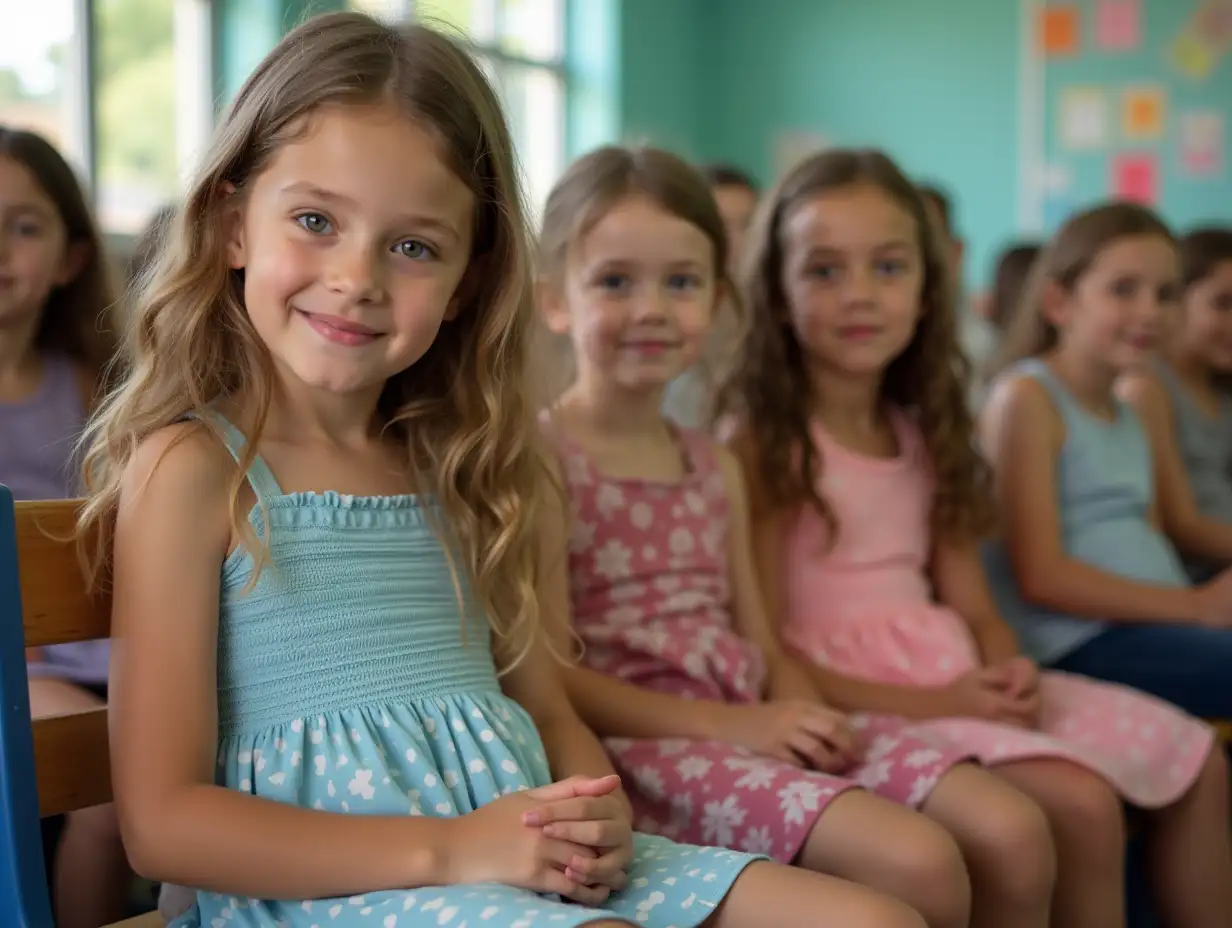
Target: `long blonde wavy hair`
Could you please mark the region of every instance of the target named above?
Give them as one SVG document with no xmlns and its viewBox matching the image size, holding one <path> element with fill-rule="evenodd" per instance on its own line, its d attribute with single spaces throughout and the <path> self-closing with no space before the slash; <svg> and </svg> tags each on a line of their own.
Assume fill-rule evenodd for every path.
<svg viewBox="0 0 1232 928">
<path fill-rule="evenodd" d="M 231 525 L 260 567 L 264 552 L 242 506 L 242 488 L 260 442 L 273 390 L 273 363 L 244 310 L 241 275 L 227 261 L 224 213 L 229 190 L 243 191 L 282 146 L 297 137 L 311 113 L 325 105 L 394 105 L 436 136 L 445 161 L 474 194 L 476 204 L 471 260 L 459 287 L 463 309 L 418 362 L 389 380 L 378 403 L 382 418 L 407 447 L 415 490 L 432 494 L 440 508 L 438 529 L 449 539 L 495 634 L 505 668 L 525 653 L 540 618 L 535 590 L 538 554 L 534 529 L 546 470 L 526 389 L 528 348 L 533 318 L 529 243 L 510 136 L 496 94 L 472 58 L 453 40 L 422 26 L 392 28 L 358 13 L 334 13 L 311 19 L 288 34 L 254 71 L 233 102 L 138 299 L 129 335 L 132 366 L 126 380 L 113 391 L 87 429 L 85 471 L 89 497 L 79 522 L 81 537 L 110 524 L 119 499 L 122 475 L 144 438 L 191 415 L 202 424 L 213 406 L 238 403 L 255 422 L 231 484 Z M 101 531 L 91 558 L 96 578 L 105 566 L 108 531 Z"/>
<path fill-rule="evenodd" d="M 811 504 L 826 522 L 832 541 L 839 528 L 834 511 L 817 489 L 823 463 L 810 433 L 812 387 L 807 354 L 791 328 L 783 282 L 787 222 L 804 203 L 826 192 L 867 184 L 881 190 L 914 219 L 924 271 L 920 317 L 909 345 L 886 369 L 881 388 L 884 402 L 912 411 L 920 428 L 936 481 L 932 513 L 932 529 L 938 536 L 966 540 L 989 532 L 994 518 L 990 469 L 976 450 L 967 396 L 970 367 L 957 342 L 956 287 L 922 196 L 891 159 L 879 151 L 835 149 L 812 155 L 789 172 L 763 201 L 748 238 L 741 283 L 749 320 L 734 367 L 719 390 L 715 419 L 737 422 L 750 438 L 759 470 L 758 478 L 773 506 L 786 510 Z"/>
</svg>

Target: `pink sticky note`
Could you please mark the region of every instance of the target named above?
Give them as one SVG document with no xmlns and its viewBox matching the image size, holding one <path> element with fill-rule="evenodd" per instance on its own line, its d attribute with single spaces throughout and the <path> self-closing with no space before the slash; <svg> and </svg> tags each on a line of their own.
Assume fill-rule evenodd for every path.
<svg viewBox="0 0 1232 928">
<path fill-rule="evenodd" d="M 1158 201 L 1158 165 L 1155 155 L 1144 153 L 1116 155 L 1112 160 L 1111 194 L 1115 198 L 1130 201 L 1153 207 Z"/>
<path fill-rule="evenodd" d="M 1108 51 L 1128 51 L 1136 49 L 1141 44 L 1141 0 L 1099 0 L 1096 11 L 1096 36 L 1098 45 Z"/>
</svg>

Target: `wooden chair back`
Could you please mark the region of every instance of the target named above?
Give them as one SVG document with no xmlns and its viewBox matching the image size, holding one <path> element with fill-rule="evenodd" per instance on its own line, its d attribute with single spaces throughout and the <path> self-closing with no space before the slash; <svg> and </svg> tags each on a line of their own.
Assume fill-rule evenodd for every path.
<svg viewBox="0 0 1232 928">
<path fill-rule="evenodd" d="M 40 819 L 109 802 L 112 796 L 105 707 L 80 713 L 31 720 L 25 649 L 110 637 L 110 598 L 89 593 L 72 536 L 81 501 L 15 502 L 8 488 L 0 486 L 0 698 L 0 888 L 0 924 L 51 928 L 52 922 L 44 871 Z"/>
</svg>

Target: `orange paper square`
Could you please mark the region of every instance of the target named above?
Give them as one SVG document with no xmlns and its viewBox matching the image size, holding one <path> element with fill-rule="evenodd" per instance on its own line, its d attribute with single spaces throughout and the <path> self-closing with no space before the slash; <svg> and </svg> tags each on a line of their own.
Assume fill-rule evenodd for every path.
<svg viewBox="0 0 1232 928">
<path fill-rule="evenodd" d="M 1127 88 L 1123 100 L 1123 135 L 1129 141 L 1146 141 L 1158 139 L 1163 133 L 1164 127 L 1166 102 L 1164 89 L 1156 87 Z"/>
<path fill-rule="evenodd" d="M 1079 47 L 1079 24 L 1080 20 L 1078 8 L 1073 5 L 1051 5 L 1042 9 L 1039 14 L 1037 41 L 1040 52 L 1045 57 L 1071 56 L 1077 54 Z"/>
</svg>

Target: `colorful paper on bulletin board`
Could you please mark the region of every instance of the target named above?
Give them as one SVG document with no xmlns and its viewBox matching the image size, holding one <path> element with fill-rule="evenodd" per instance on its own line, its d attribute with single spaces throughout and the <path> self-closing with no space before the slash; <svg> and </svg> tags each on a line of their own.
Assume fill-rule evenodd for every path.
<svg viewBox="0 0 1232 928">
<path fill-rule="evenodd" d="M 1124 139 L 1132 141 L 1156 141 L 1164 132 L 1166 105 L 1166 92 L 1162 87 L 1153 85 L 1143 85 L 1127 88 L 1124 93 L 1122 104 L 1122 127 Z"/>
<path fill-rule="evenodd" d="M 1040 56 L 1044 58 L 1074 56 L 1079 50 L 1080 16 L 1078 7 L 1073 4 L 1054 4 L 1042 7 L 1038 14 L 1036 34 L 1037 49 Z"/>
<path fill-rule="evenodd" d="M 1216 49 L 1228 49 L 1232 44 L 1232 0 L 1206 0 L 1205 4 L 1196 12 L 1194 21 L 1189 30 L 1194 34 L 1205 37 L 1210 45 Z"/>
<path fill-rule="evenodd" d="M 1212 73 L 1221 55 L 1218 49 L 1212 46 L 1208 38 L 1198 33 L 1191 27 L 1182 32 L 1170 46 L 1168 57 L 1173 66 L 1186 77 L 1194 81 L 1203 81 Z"/>
<path fill-rule="evenodd" d="M 1110 51 L 1131 51 L 1138 48 L 1142 41 L 1142 9 L 1141 0 L 1098 0 L 1096 11 L 1096 41 L 1102 49 Z"/>
<path fill-rule="evenodd" d="M 1107 95 L 1104 90 L 1098 87 L 1072 86 L 1062 89 L 1058 109 L 1060 124 L 1058 133 L 1062 147 L 1075 151 L 1090 151 L 1106 148 L 1109 141 L 1109 111 Z"/>
<path fill-rule="evenodd" d="M 1179 119 L 1180 164 L 1183 171 L 1191 176 L 1202 177 L 1217 176 L 1223 172 L 1225 156 L 1225 121 L 1223 113 L 1217 110 L 1200 110 L 1183 113 Z"/>
<path fill-rule="evenodd" d="M 1153 207 L 1157 204 L 1159 192 L 1158 161 L 1154 155 L 1149 153 L 1116 154 L 1111 161 L 1111 194 L 1114 198 L 1134 202 Z"/>
</svg>

